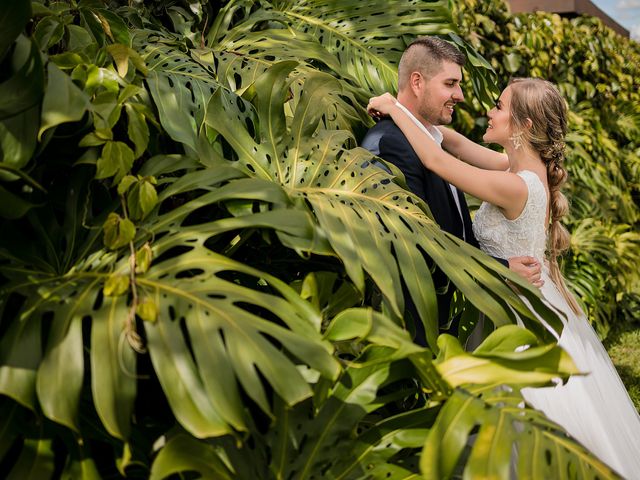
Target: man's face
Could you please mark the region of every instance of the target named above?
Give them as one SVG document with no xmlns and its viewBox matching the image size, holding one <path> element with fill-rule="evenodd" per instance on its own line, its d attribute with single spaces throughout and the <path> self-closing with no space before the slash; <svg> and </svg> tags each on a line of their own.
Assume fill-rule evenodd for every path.
<svg viewBox="0 0 640 480">
<path fill-rule="evenodd" d="M 462 75 L 461 67 L 453 62 L 447 61 L 443 61 L 439 72 L 430 79 L 425 81 L 424 76 L 420 87 L 416 93 L 418 97 L 418 113 L 427 121 L 433 125 L 445 125 L 451 123 L 454 107 L 456 103 L 464 101 L 464 96 L 460 86 Z"/>
</svg>

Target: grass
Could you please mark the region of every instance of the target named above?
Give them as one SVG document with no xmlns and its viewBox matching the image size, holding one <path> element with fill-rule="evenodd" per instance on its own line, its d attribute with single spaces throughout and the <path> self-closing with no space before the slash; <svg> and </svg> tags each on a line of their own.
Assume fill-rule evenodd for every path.
<svg viewBox="0 0 640 480">
<path fill-rule="evenodd" d="M 640 413 L 640 326 L 626 323 L 613 329 L 605 340 L 604 345 L 608 352 L 621 378 L 627 389 L 636 408 Z"/>
</svg>

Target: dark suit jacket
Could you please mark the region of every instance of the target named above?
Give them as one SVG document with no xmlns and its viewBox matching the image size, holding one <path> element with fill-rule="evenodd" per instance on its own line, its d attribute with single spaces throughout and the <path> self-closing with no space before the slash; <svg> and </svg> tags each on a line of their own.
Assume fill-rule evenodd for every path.
<svg viewBox="0 0 640 480">
<path fill-rule="evenodd" d="M 458 210 L 449 184 L 437 175 L 425 168 L 401 130 L 389 119 L 384 119 L 371 128 L 363 140 L 362 146 L 383 159 L 397 166 L 404 173 L 409 189 L 423 199 L 428 205 L 435 220 L 442 229 L 462 239 L 464 230 L 467 242 L 477 247 L 478 243 L 473 234 L 470 215 L 463 192 L 458 191 L 458 198 L 461 206 L 462 218 Z M 454 288 L 450 285 L 446 292 L 438 296 L 438 315 L 440 327 L 445 327 L 449 320 L 449 307 Z M 414 321 L 415 341 L 422 345 L 427 345 L 422 322 Z M 443 289 L 448 283 L 446 276 L 437 268 L 433 279 L 437 289 Z M 406 308 L 405 313 L 409 313 L 414 320 L 418 319 L 416 308 L 404 288 Z M 457 323 L 454 322 L 451 328 L 442 330 L 457 335 Z"/>
</svg>

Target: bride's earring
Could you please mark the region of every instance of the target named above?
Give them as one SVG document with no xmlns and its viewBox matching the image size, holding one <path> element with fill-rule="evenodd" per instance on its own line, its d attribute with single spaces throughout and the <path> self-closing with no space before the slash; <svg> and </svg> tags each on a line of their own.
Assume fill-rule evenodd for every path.
<svg viewBox="0 0 640 480">
<path fill-rule="evenodd" d="M 516 150 L 522 148 L 523 144 L 523 133 L 521 132 L 515 132 L 510 138 L 510 140 Z"/>
</svg>

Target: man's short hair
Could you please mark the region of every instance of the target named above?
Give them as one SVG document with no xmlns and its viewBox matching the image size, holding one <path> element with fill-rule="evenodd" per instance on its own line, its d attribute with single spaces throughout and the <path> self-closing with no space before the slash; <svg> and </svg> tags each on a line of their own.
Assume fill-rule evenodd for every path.
<svg viewBox="0 0 640 480">
<path fill-rule="evenodd" d="M 444 40 L 437 37 L 419 37 L 408 46 L 402 56 L 398 68 L 398 91 L 404 89 L 408 84 L 412 72 L 418 71 L 428 80 L 438 73 L 444 61 L 449 61 L 463 67 L 466 59 L 464 54 L 458 50 L 456 46 Z"/>
</svg>

